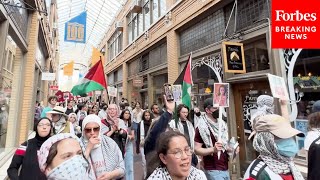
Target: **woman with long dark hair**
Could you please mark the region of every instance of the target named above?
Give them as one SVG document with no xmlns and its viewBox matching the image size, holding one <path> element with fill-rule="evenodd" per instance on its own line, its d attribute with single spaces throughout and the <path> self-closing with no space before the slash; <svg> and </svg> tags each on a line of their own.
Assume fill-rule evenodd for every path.
<svg viewBox="0 0 320 180">
<path fill-rule="evenodd" d="M 126 179 L 130 180 L 135 178 L 134 177 L 133 158 L 133 143 L 135 135 L 134 134 L 134 130 L 132 129 L 131 114 L 129 110 L 128 109 L 124 109 L 120 115 L 120 120 L 121 118 L 124 122 L 126 126 L 127 136 L 127 138 L 125 146 L 125 155 L 124 157 L 125 163 Z"/>
<path fill-rule="evenodd" d="M 136 149 L 137 154 L 138 153 L 141 153 L 143 170 L 144 170 L 144 178 L 146 175 L 146 161 L 144 151 L 144 141 L 148 134 L 152 121 L 153 117 L 151 111 L 147 110 L 145 110 L 142 115 L 142 119 L 140 123 L 139 124 L 137 131 Z"/>
</svg>

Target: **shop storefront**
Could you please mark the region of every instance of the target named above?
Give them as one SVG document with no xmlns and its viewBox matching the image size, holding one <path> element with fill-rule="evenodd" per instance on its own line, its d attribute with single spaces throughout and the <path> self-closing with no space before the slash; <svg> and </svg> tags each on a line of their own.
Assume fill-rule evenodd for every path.
<svg viewBox="0 0 320 180">
<path fill-rule="evenodd" d="M 290 100 L 292 100 L 291 106 L 291 112 L 290 119 L 293 123 L 295 127 L 306 134 L 308 130 L 308 116 L 312 111 L 312 107 L 315 101 L 320 100 L 320 83 L 319 72 L 318 68 L 320 64 L 320 50 L 316 49 L 285 49 L 280 53 L 286 66 L 286 73 Z M 299 147 L 299 151 L 296 160 L 300 163 L 306 165 L 307 154 L 304 148 L 304 138 L 299 137 L 296 139 Z"/>
</svg>

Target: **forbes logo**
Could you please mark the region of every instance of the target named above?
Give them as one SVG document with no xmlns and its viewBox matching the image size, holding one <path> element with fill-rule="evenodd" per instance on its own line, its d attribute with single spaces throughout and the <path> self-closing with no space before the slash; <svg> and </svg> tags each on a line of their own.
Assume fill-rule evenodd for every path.
<svg viewBox="0 0 320 180">
<path fill-rule="evenodd" d="M 317 19 L 316 13 L 300 13 L 299 10 L 294 11 L 296 12 L 291 13 L 287 13 L 283 10 L 275 10 L 276 14 L 276 18 L 275 21 L 316 21 Z"/>
</svg>

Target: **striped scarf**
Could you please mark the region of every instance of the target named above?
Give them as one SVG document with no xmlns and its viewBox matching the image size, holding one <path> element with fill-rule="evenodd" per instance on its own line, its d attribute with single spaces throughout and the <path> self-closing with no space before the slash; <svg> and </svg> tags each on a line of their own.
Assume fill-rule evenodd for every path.
<svg viewBox="0 0 320 180">
<path fill-rule="evenodd" d="M 285 157 L 279 154 L 277 150 L 276 144 L 274 140 L 274 136 L 272 133 L 268 132 L 261 132 L 257 133 L 253 140 L 253 145 L 254 149 L 260 153 L 259 159 L 260 157 L 274 173 L 279 174 L 283 174 L 292 173 L 294 180 L 305 180 L 300 172 L 296 167 L 292 159 L 292 158 Z"/>
</svg>

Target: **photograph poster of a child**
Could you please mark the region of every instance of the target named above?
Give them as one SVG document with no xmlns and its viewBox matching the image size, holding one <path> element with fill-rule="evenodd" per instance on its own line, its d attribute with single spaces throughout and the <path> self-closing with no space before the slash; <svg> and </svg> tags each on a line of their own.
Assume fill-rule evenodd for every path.
<svg viewBox="0 0 320 180">
<path fill-rule="evenodd" d="M 214 83 L 214 92 L 213 97 L 214 101 L 213 103 L 215 107 L 229 107 L 229 83 Z"/>
</svg>

